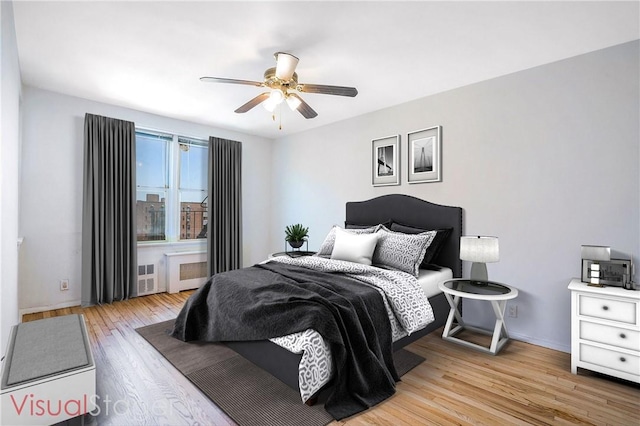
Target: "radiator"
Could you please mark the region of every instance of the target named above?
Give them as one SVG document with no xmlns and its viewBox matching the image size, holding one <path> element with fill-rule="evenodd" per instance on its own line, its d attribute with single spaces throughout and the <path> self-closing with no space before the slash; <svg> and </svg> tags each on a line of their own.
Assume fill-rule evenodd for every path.
<svg viewBox="0 0 640 426">
<path fill-rule="evenodd" d="M 187 252 L 165 253 L 166 265 L 166 271 L 167 293 L 175 293 L 181 291 L 200 287 L 208 279 L 207 271 L 206 252 L 200 251 Z"/>
</svg>

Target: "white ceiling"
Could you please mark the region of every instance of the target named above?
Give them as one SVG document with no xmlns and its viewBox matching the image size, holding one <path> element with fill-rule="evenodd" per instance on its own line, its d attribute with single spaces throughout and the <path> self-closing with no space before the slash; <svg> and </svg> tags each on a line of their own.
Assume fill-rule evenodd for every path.
<svg viewBox="0 0 640 426">
<path fill-rule="evenodd" d="M 323 2 L 239 2 L 194 2 L 176 1 L 154 2 L 47 2 L 13 1 L 20 64 L 24 84 L 76 96 L 194 122 L 275 138 L 359 115 L 462 86 L 640 38 L 639 2 L 520 2 Z M 199 82 L 199 76 L 211 76 L 262 81 L 263 70 L 274 65 L 273 52 L 289 52 L 301 58 L 297 70 L 301 83 L 353 86 L 360 92 L 356 98 L 303 93 L 303 97 L 320 115 L 309 120 L 282 107 L 282 131 L 260 105 L 244 115 L 232 111 L 262 91 L 257 87 Z"/>
</svg>

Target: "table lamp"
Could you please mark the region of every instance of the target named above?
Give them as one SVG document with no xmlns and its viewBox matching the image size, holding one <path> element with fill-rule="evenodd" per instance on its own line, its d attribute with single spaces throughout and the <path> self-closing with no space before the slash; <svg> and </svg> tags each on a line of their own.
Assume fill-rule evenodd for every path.
<svg viewBox="0 0 640 426">
<path fill-rule="evenodd" d="M 499 246 L 497 237 L 481 236 L 462 236 L 460 242 L 460 259 L 473 262 L 471 268 L 470 277 L 471 281 L 482 282 L 488 281 L 488 277 L 486 263 L 499 261 Z"/>
</svg>

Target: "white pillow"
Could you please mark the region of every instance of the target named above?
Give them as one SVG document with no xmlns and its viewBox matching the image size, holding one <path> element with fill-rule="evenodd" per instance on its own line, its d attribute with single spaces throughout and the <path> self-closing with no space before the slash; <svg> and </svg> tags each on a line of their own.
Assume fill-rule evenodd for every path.
<svg viewBox="0 0 640 426">
<path fill-rule="evenodd" d="M 339 229 L 343 230 L 338 225 L 334 225 L 326 237 L 320 248 L 316 254 L 318 256 L 330 256 L 333 250 L 335 242 L 336 230 Z M 353 234 L 372 234 L 377 230 L 377 226 L 372 226 L 372 227 L 360 229 L 349 229 L 343 231 Z"/>
<path fill-rule="evenodd" d="M 354 234 L 346 231 L 340 228 L 335 228 L 335 243 L 331 255 L 331 259 L 341 260 L 368 265 L 372 265 L 372 258 L 378 239 L 378 233 L 368 234 Z"/>
</svg>

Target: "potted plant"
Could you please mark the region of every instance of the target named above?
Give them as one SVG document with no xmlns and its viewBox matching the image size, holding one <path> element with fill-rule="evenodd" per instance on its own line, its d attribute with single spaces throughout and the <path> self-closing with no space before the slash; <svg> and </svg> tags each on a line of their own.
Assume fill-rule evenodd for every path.
<svg viewBox="0 0 640 426">
<path fill-rule="evenodd" d="M 300 248 L 308 236 L 308 228 L 301 224 L 292 225 L 286 226 L 285 231 L 285 242 L 286 240 L 293 249 Z"/>
</svg>

